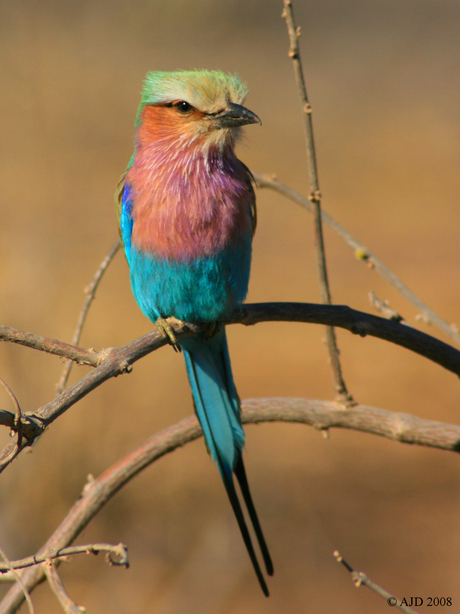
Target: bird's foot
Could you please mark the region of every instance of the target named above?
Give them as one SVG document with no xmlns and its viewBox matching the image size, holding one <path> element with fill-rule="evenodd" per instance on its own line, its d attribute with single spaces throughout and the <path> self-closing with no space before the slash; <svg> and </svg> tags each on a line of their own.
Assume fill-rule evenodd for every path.
<svg viewBox="0 0 460 614">
<path fill-rule="evenodd" d="M 155 323 L 155 325 L 158 329 L 160 333 L 162 333 L 164 337 L 168 338 L 170 344 L 171 344 L 175 351 L 181 353 L 182 349 L 178 341 L 174 331 L 170 323 L 167 319 L 162 318 L 158 318 Z M 175 319 L 177 318 L 173 318 L 174 322 L 180 324 L 184 323 L 180 320 Z"/>
<path fill-rule="evenodd" d="M 205 329 L 203 330 L 203 334 L 205 339 L 209 339 L 215 337 L 220 331 L 224 325 L 220 322 L 218 321 L 215 321 L 207 323 Z"/>
</svg>

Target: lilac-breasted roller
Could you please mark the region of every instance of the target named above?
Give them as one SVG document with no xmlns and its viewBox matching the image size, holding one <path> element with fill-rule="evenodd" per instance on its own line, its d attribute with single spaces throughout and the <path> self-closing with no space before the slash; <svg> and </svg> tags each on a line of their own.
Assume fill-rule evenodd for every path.
<svg viewBox="0 0 460 614">
<path fill-rule="evenodd" d="M 268 589 L 260 568 L 233 481 L 233 473 L 237 479 L 261 550 L 267 573 L 273 575 L 273 567 L 249 490 L 242 455 L 245 438 L 240 417 L 240 403 L 233 380 L 224 327 L 217 324 L 245 299 L 249 279 L 252 237 L 256 227 L 256 206 L 251 173 L 233 152 L 244 124 L 261 123 L 256 115 L 242 105 L 248 90 L 238 76 L 216 71 L 151 72 L 146 77 L 136 121 L 135 150 L 117 191 L 120 232 L 130 270 L 132 291 L 143 313 L 164 328 L 166 317 L 173 316 L 184 321 L 209 324 L 209 329 L 218 334 L 202 333 L 179 341 L 184 354 L 196 413 L 203 431 L 207 448 L 218 467 L 253 566 L 263 591 L 268 597 Z"/>
</svg>

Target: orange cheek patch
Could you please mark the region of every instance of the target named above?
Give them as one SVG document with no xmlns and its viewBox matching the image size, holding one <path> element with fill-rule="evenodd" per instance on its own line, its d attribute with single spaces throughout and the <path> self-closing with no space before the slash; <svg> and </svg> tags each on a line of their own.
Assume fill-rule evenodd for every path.
<svg viewBox="0 0 460 614">
<path fill-rule="evenodd" d="M 160 106 L 146 106 L 141 113 L 141 124 L 139 128 L 139 137 L 142 143 L 147 144 L 154 141 L 171 139 L 172 140 L 178 137 L 194 137 L 199 127 L 197 123 L 203 118 L 204 114 L 196 110 L 190 114 L 182 115 L 173 107 Z"/>
</svg>

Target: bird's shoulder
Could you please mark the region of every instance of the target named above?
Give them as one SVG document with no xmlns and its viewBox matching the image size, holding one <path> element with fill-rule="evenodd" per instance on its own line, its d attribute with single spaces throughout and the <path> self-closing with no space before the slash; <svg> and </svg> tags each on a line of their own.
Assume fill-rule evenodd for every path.
<svg viewBox="0 0 460 614">
<path fill-rule="evenodd" d="M 119 234 L 121 245 L 125 250 L 129 247 L 132 224 L 130 212 L 129 210 L 131 206 L 129 195 L 129 187 L 126 181 L 126 179 L 128 168 L 121 177 L 117 185 L 115 193 L 115 203 L 118 226 Z M 129 222 L 129 228 L 127 228 L 127 222 Z"/>
</svg>

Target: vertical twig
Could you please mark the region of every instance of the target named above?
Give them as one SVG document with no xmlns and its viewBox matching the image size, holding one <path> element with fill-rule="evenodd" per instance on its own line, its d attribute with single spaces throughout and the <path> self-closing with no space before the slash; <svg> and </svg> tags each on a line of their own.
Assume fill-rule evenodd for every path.
<svg viewBox="0 0 460 614">
<path fill-rule="evenodd" d="M 303 109 L 304 127 L 306 140 L 307 158 L 309 177 L 309 199 L 312 203 L 313 209 L 314 231 L 317 265 L 320 288 L 321 300 L 323 304 L 332 304 L 329 287 L 326 263 L 321 216 L 321 196 L 319 188 L 314 140 L 313 134 L 312 111 L 308 98 L 302 68 L 298 43 L 300 35 L 300 29 L 295 26 L 291 0 L 284 0 L 284 9 L 282 15 L 286 22 L 290 41 L 289 57 L 292 58 L 296 81 L 298 86 Z M 352 396 L 348 392 L 342 374 L 335 332 L 334 328 L 326 326 L 326 339 L 329 353 L 334 385 L 339 400 L 348 404 L 354 404 Z"/>
<path fill-rule="evenodd" d="M 78 319 L 77 325 L 71 345 L 78 346 L 84 324 L 91 304 L 94 299 L 97 288 L 104 274 L 120 247 L 120 241 L 117 240 L 101 263 L 92 281 L 85 289 L 86 298 Z M 73 364 L 74 363 L 70 360 L 66 362 L 60 381 L 56 387 L 58 395 L 62 393 L 66 387 Z"/>
</svg>

